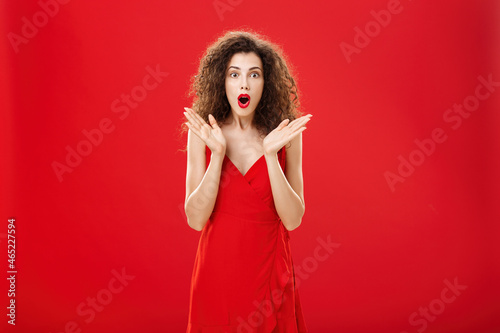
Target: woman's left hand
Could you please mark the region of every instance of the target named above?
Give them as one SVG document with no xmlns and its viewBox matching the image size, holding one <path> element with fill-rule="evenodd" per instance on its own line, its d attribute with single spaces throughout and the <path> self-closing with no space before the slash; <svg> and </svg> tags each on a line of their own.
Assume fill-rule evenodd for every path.
<svg viewBox="0 0 500 333">
<path fill-rule="evenodd" d="M 264 138 L 263 142 L 264 154 L 267 155 L 275 154 L 286 144 L 294 138 L 300 133 L 306 129 L 305 124 L 311 119 L 312 115 L 309 114 L 296 119 L 289 123 L 289 119 L 284 120 L 272 131 Z"/>
</svg>

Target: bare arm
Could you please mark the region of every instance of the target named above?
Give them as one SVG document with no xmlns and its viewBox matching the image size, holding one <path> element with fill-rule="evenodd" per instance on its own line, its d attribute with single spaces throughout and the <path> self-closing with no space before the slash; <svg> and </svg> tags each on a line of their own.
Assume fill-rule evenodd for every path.
<svg viewBox="0 0 500 333">
<path fill-rule="evenodd" d="M 207 222 L 214 208 L 220 182 L 222 165 L 225 156 L 226 142 L 221 130 L 212 115 L 209 116 L 210 126 L 202 118 L 189 108 L 185 108 L 187 112 L 184 113 L 189 121 L 185 124 L 189 127 L 187 151 L 186 194 L 184 207 L 189 226 L 197 231 L 201 231 Z M 206 146 L 208 145 L 212 152 L 211 161 L 207 169 L 206 166 Z"/>
<path fill-rule="evenodd" d="M 279 164 L 278 158 L 276 153 L 265 155 L 275 206 L 278 213 L 284 225 L 287 230 L 292 230 L 298 227 L 301 223 L 302 218 L 305 212 L 305 205 L 303 191 L 302 160 L 302 133 L 300 133 L 291 140 L 291 146 L 286 152 L 286 176 L 283 172 Z"/>
<path fill-rule="evenodd" d="M 207 169 L 205 171 L 206 159 L 205 143 L 195 135 L 190 130 L 188 134 L 188 154 L 186 180 L 186 187 L 185 210 L 189 226 L 197 231 L 201 231 L 207 222 L 213 210 L 218 192 L 219 184 L 221 176 L 221 171 L 224 154 L 212 152 L 211 160 Z"/>
</svg>

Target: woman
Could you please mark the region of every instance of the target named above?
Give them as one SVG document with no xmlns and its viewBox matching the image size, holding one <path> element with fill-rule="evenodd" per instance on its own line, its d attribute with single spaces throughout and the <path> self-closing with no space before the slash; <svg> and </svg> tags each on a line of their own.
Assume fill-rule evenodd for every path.
<svg viewBox="0 0 500 333">
<path fill-rule="evenodd" d="M 195 96 L 193 108 L 185 108 L 186 124 L 189 129 L 187 149 L 188 153 L 185 210 L 189 226 L 201 232 L 191 283 L 189 316 L 187 332 L 307 332 L 296 287 L 288 233 L 299 226 L 305 210 L 301 164 L 302 148 L 302 133 L 311 115 L 298 117 L 298 96 L 295 82 L 278 47 L 254 33 L 238 31 L 225 34 L 209 47 L 201 60 L 199 70 L 192 83 L 192 92 Z"/>
</svg>

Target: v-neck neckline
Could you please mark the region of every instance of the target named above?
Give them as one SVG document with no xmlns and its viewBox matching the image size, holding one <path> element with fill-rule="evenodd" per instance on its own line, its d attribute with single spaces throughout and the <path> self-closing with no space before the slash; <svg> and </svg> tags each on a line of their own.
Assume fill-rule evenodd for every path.
<svg viewBox="0 0 500 333">
<path fill-rule="evenodd" d="M 226 153 L 225 156 L 225 157 L 232 166 L 239 172 L 241 176 L 245 178 L 254 167 L 263 159 L 265 155 L 264 154 L 259 157 L 250 167 L 245 174 L 242 174 L 241 172 L 231 160 L 227 155 Z"/>
</svg>

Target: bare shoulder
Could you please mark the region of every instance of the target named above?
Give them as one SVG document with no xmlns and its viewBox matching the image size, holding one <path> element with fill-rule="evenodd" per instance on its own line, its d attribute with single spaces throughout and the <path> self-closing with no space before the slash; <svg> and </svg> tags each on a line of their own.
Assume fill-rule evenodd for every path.
<svg viewBox="0 0 500 333">
<path fill-rule="evenodd" d="M 286 162 L 285 175 L 290 185 L 300 198 L 304 206 L 303 184 L 302 163 L 302 131 L 295 138 L 290 141 L 291 145 L 287 144 L 285 147 L 286 151 Z"/>
<path fill-rule="evenodd" d="M 186 200 L 193 191 L 197 188 L 204 176 L 206 169 L 206 143 L 190 130 L 188 132 L 187 155 L 186 187 Z"/>
</svg>

